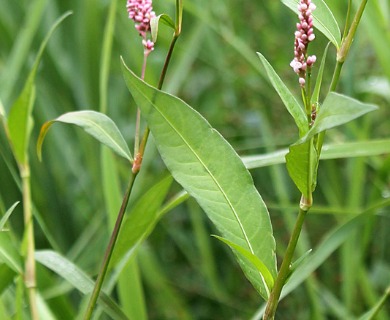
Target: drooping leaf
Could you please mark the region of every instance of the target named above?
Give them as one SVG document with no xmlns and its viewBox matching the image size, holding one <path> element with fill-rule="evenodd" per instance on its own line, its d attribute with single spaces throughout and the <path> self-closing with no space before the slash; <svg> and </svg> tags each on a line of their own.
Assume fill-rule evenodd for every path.
<svg viewBox="0 0 390 320">
<path fill-rule="evenodd" d="M 276 91 L 282 100 L 286 108 L 293 118 L 299 130 L 300 136 L 303 136 L 308 130 L 308 126 L 306 114 L 301 106 L 294 96 L 287 87 L 277 74 L 271 65 L 261 53 L 257 53 L 266 71 L 270 81 Z"/>
<path fill-rule="evenodd" d="M 49 250 L 35 251 L 35 257 L 36 261 L 45 266 L 63 278 L 83 294 L 90 294 L 92 291 L 95 283 L 76 265 L 56 252 Z M 114 300 L 113 300 L 103 292 L 101 292 L 99 297 L 98 302 L 113 319 L 127 319 L 126 315 L 123 312 Z"/>
<path fill-rule="evenodd" d="M 301 144 L 297 144 L 293 145 L 289 148 L 289 152 L 286 156 L 286 164 L 288 172 L 290 176 L 302 194 L 308 199 L 314 189 L 315 182 L 316 178 L 316 174 L 318 163 L 318 157 L 311 139 Z"/>
<path fill-rule="evenodd" d="M 123 72 L 126 83 L 133 97 L 147 121 L 153 135 L 159 151 L 165 163 L 175 179 L 182 185 L 190 195 L 194 197 L 225 238 L 251 252 L 262 260 L 273 276 L 276 275 L 275 245 L 268 211 L 261 197 L 254 186 L 252 178 L 240 159 L 233 149 L 216 130 L 212 128 L 205 119 L 182 100 L 149 86 L 123 65 Z M 267 298 L 266 283 L 255 267 L 238 259 L 242 269 L 262 297 Z"/>
<path fill-rule="evenodd" d="M 5 224 L 15 208 L 19 203 L 19 201 L 15 203 L 7 210 L 7 211 L 3 217 L 1 218 L 0 223 L 0 232 L 3 231 Z"/>
<path fill-rule="evenodd" d="M 8 125 L 9 137 L 13 147 L 13 151 L 16 159 L 19 164 L 24 164 L 27 159 L 27 150 L 31 132 L 33 125 L 33 120 L 31 115 L 35 98 L 35 78 L 42 54 L 51 35 L 63 20 L 72 13 L 67 12 L 56 21 L 46 36 L 41 45 L 32 69 L 21 93 L 11 108 L 8 120 Z"/>
<path fill-rule="evenodd" d="M 347 96 L 333 92 L 330 92 L 325 99 L 323 105 L 321 106 L 314 124 L 304 137 L 303 137 L 296 143 L 301 143 L 309 139 L 315 135 L 321 132 L 349 122 L 371 111 L 379 109 L 375 105 L 363 103 L 357 100 Z"/>
<path fill-rule="evenodd" d="M 41 159 L 41 151 L 43 142 L 49 128 L 56 122 L 68 123 L 76 125 L 82 128 L 97 140 L 111 149 L 119 155 L 131 161 L 133 160 L 131 154 L 125 141 L 119 130 L 113 121 L 107 116 L 105 114 L 94 111 L 78 111 L 66 113 L 53 120 L 47 121 L 41 128 L 37 144 L 37 152 L 40 159 Z"/>
<path fill-rule="evenodd" d="M 313 12 L 313 17 L 314 27 L 318 29 L 322 33 L 334 44 L 337 49 L 341 46 L 341 36 L 340 29 L 335 18 L 333 14 L 329 8 L 323 0 L 316 0 L 315 2 L 316 8 Z M 299 0 L 282 0 L 283 3 L 293 11 L 298 14 L 298 8 Z"/>
<path fill-rule="evenodd" d="M 373 140 L 365 141 L 349 142 L 334 144 L 328 144 L 324 145 L 320 156 L 320 160 L 338 159 L 347 158 L 375 156 L 387 154 L 390 154 L 390 139 L 386 139 L 384 140 Z M 274 152 L 265 154 L 248 156 L 242 157 L 242 159 L 248 169 L 252 169 L 285 163 L 285 157 L 289 150 L 287 149 L 283 149 Z"/>
<path fill-rule="evenodd" d="M 161 21 L 162 22 L 166 25 L 174 30 L 175 30 L 175 25 L 173 21 L 169 15 L 165 14 L 161 14 L 151 19 L 150 24 L 152 39 L 153 43 L 157 41 L 158 33 L 159 22 Z"/>
<path fill-rule="evenodd" d="M 172 177 L 168 176 L 156 184 L 141 197 L 136 203 L 129 214 L 127 214 L 122 224 L 111 260 L 111 266 L 115 266 L 129 251 L 133 250 L 149 235 L 159 218 L 159 210 L 172 182 Z"/>
<path fill-rule="evenodd" d="M 268 269 L 260 259 L 249 251 L 234 243 L 228 240 L 218 236 L 214 235 L 215 239 L 216 238 L 227 245 L 232 249 L 238 253 L 238 256 L 241 256 L 242 259 L 247 259 L 249 263 L 253 264 L 256 268 L 262 275 L 264 278 L 264 280 L 267 285 L 267 290 L 268 298 L 274 284 L 274 279 L 272 275 Z"/>
</svg>

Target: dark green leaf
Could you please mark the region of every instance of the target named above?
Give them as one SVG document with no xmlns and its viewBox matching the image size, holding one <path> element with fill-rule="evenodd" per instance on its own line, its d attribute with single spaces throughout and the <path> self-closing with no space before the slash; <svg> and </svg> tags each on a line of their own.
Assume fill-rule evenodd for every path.
<svg viewBox="0 0 390 320">
<path fill-rule="evenodd" d="M 334 44 L 337 49 L 341 46 L 341 35 L 339 27 L 335 18 L 333 14 L 329 8 L 323 0 L 316 0 L 315 2 L 316 8 L 313 13 L 313 19 L 315 28 L 316 28 L 322 33 Z M 298 14 L 298 8 L 299 0 L 282 0 L 283 3 L 293 11 Z"/>
<path fill-rule="evenodd" d="M 58 122 L 73 124 L 83 128 L 88 133 L 100 142 L 110 148 L 119 155 L 131 161 L 133 160 L 127 145 L 119 130 L 113 121 L 107 116 L 105 114 L 93 111 L 78 111 L 74 112 L 71 112 L 64 114 L 53 120 L 48 121 L 42 126 L 38 140 L 37 147 L 37 152 L 40 159 L 41 159 L 41 150 L 44 139 L 49 129 L 53 123 Z"/>
<path fill-rule="evenodd" d="M 275 277 L 276 273 L 275 246 L 269 215 L 264 202 L 254 186 L 252 179 L 241 160 L 232 148 L 216 130 L 212 128 L 204 118 L 183 101 L 175 97 L 157 90 L 144 82 L 123 65 L 123 72 L 126 83 L 134 99 L 141 110 L 148 123 L 162 158 L 175 179 L 195 198 L 226 239 L 244 248 L 260 258 Z M 262 297 L 267 298 L 267 286 L 261 275 L 252 264 L 245 264 L 239 260 L 242 269 Z"/>
<path fill-rule="evenodd" d="M 0 232 L 0 260 L 4 262 L 6 265 L 19 274 L 23 274 L 22 259 L 17 249 L 14 245 L 9 232 Z"/>
</svg>

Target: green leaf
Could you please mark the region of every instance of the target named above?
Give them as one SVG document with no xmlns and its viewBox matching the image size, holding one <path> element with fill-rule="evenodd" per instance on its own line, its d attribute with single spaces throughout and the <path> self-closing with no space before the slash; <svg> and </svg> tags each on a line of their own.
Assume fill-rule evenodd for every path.
<svg viewBox="0 0 390 320">
<path fill-rule="evenodd" d="M 334 92 L 330 92 L 325 99 L 324 103 L 320 108 L 313 126 L 304 137 L 303 137 L 296 143 L 302 143 L 317 134 L 321 132 L 349 122 L 371 111 L 379 109 L 375 105 L 363 103 L 352 98 Z"/>
<path fill-rule="evenodd" d="M 12 284 L 14 283 L 14 279 L 16 275 L 15 271 L 5 264 L 0 261 L 0 275 L 1 273 L 0 282 L 0 295 L 2 295 L 3 291 L 7 288 Z M 0 313 L 0 318 L 1 316 L 1 311 Z"/>
<path fill-rule="evenodd" d="M 23 274 L 22 260 L 18 250 L 17 249 L 14 245 L 10 236 L 10 232 L 0 232 L 0 260 L 1 260 L 9 267 L 17 273 L 19 274 Z"/>
<path fill-rule="evenodd" d="M 62 21 L 72 13 L 67 12 L 56 21 L 46 36 L 41 45 L 32 69 L 21 93 L 11 108 L 8 120 L 8 126 L 9 136 L 13 149 L 14 154 L 16 159 L 19 164 L 24 164 L 27 160 L 27 150 L 31 132 L 33 125 L 33 120 L 31 115 L 35 98 L 35 77 L 40 61 L 42 55 L 48 41 L 52 34 Z"/>
<path fill-rule="evenodd" d="M 158 29 L 160 20 L 166 25 L 174 30 L 175 30 L 175 24 L 169 15 L 165 14 L 161 14 L 151 19 L 150 24 L 152 39 L 153 43 L 157 41 L 158 33 Z"/>
<path fill-rule="evenodd" d="M 325 160 L 334 159 L 375 156 L 387 154 L 390 154 L 390 139 L 386 139 L 384 140 L 374 140 L 353 142 L 349 142 L 334 144 L 328 144 L 324 145 L 320 156 L 320 160 Z M 242 159 L 248 169 L 252 169 L 285 163 L 285 157 L 288 152 L 288 149 L 283 149 L 277 151 L 265 154 L 248 156 L 242 157 Z"/>
<path fill-rule="evenodd" d="M 19 201 L 18 201 L 12 205 L 7 211 L 3 217 L 1 218 L 0 223 L 0 232 L 3 231 L 4 226 L 7 221 L 15 208 L 19 203 Z"/>
<path fill-rule="evenodd" d="M 339 49 L 341 44 L 341 35 L 339 27 L 335 18 L 333 14 L 329 8 L 323 0 L 316 0 L 315 2 L 316 8 L 313 12 L 313 18 L 314 26 L 330 40 L 334 44 L 337 49 Z M 298 14 L 298 8 L 299 0 L 282 0 L 283 3 L 293 11 Z"/>
<path fill-rule="evenodd" d="M 282 100 L 284 104 L 288 111 L 294 119 L 297 126 L 299 130 L 299 135 L 302 136 L 308 131 L 308 124 L 306 115 L 303 109 L 299 103 L 277 74 L 271 65 L 261 53 L 257 53 L 266 71 L 270 81 L 276 91 Z"/>
<path fill-rule="evenodd" d="M 318 157 L 313 144 L 313 140 L 309 140 L 301 144 L 297 144 L 293 145 L 289 148 L 289 152 L 286 156 L 286 165 L 290 176 L 302 194 L 308 199 L 310 198 L 311 194 L 314 189 L 316 178 L 316 174 L 318 163 Z"/>
<path fill-rule="evenodd" d="M 92 291 L 95 283 L 76 265 L 64 257 L 53 251 L 48 250 L 35 251 L 35 259 L 41 264 L 45 266 L 60 276 L 74 286 L 78 290 L 84 294 L 90 294 Z M 103 292 L 101 292 L 99 297 L 98 302 L 113 319 L 128 319 L 114 300 L 113 300 Z"/>
<path fill-rule="evenodd" d="M 169 190 L 169 188 L 172 182 L 172 177 L 168 176 L 155 185 L 140 198 L 132 208 L 131 212 L 126 216 L 122 224 L 114 250 L 110 265 L 113 267 L 128 253 L 134 251 L 139 244 L 149 235 L 160 218 L 159 209 Z"/>
<path fill-rule="evenodd" d="M 378 302 L 366 313 L 359 318 L 359 320 L 375 320 L 379 313 L 386 305 L 387 300 L 390 298 L 390 285 L 386 290 L 385 292 Z"/>
<path fill-rule="evenodd" d="M 249 261 L 247 262 L 242 262 L 245 263 L 249 263 L 253 264 L 256 268 L 262 275 L 266 284 L 267 284 L 267 289 L 268 297 L 274 285 L 274 279 L 272 275 L 268 269 L 260 259 L 252 253 L 244 248 L 228 240 L 218 236 L 214 235 L 213 236 L 227 245 L 236 252 L 239 257 L 243 259 Z"/>
<path fill-rule="evenodd" d="M 311 104 L 316 103 L 319 101 L 319 98 L 321 87 L 323 76 L 323 72 L 325 68 L 326 58 L 330 43 L 329 42 L 324 51 L 323 57 L 322 57 L 320 66 L 316 80 L 315 87 L 313 91 Z"/>
<path fill-rule="evenodd" d="M 123 73 L 127 85 L 136 103 L 141 110 L 148 123 L 162 158 L 175 179 L 182 185 L 190 195 L 194 197 L 225 238 L 251 252 L 262 260 L 273 276 L 276 276 L 275 242 L 267 209 L 261 197 L 254 186 L 252 178 L 240 159 L 233 149 L 223 138 L 201 115 L 180 99 L 158 90 L 148 85 L 140 79 L 123 64 Z M 239 259 L 241 267 L 248 278 L 262 297 L 267 298 L 267 286 L 262 276 L 253 265 L 243 264 Z"/>
<path fill-rule="evenodd" d="M 38 156 L 41 160 L 41 151 L 43 142 L 47 132 L 53 123 L 58 122 L 73 124 L 82 128 L 97 140 L 111 149 L 119 155 L 131 161 L 133 160 L 131 154 L 125 141 L 119 130 L 113 121 L 107 116 L 105 114 L 94 111 L 78 111 L 66 113 L 53 120 L 47 121 L 41 128 L 37 144 L 37 150 Z"/>
</svg>

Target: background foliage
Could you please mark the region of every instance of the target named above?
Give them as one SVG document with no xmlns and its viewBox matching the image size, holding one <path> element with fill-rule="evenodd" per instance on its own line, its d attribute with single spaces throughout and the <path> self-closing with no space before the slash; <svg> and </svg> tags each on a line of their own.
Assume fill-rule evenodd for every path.
<svg viewBox="0 0 390 320">
<path fill-rule="evenodd" d="M 87 109 L 97 110 L 99 105 L 99 71 L 101 67 L 102 38 L 110 1 L 47 0 L 23 1 L 0 0 L 0 99 L 7 112 L 19 93 L 30 70 L 40 43 L 55 19 L 69 9 L 74 14 L 63 22 L 49 42 L 38 71 L 33 135 L 30 154 L 37 249 L 54 249 L 91 275 L 96 275 L 110 231 L 104 200 L 99 145 L 79 129 L 59 124 L 46 139 L 42 164 L 35 155 L 35 142 L 41 124 L 66 112 Z M 164 90 L 177 95 L 196 108 L 234 147 L 241 156 L 263 154 L 284 148 L 296 140 L 297 134 L 293 122 L 267 80 L 256 51 L 262 52 L 281 76 L 299 96 L 296 76 L 289 66 L 293 53 L 293 38 L 296 16 L 279 1 L 198 0 L 185 2 L 183 33 L 176 48 Z M 300 255 L 321 243 L 331 246 L 331 242 L 321 242 L 328 233 L 355 214 L 371 210 L 375 215 L 357 225 L 341 240 L 342 244 L 308 280 L 283 301 L 278 312 L 279 318 L 314 319 L 350 319 L 362 314 L 378 300 L 390 282 L 389 206 L 380 205 L 390 197 L 390 157 L 382 156 L 322 161 L 314 203 L 298 250 Z M 191 198 L 164 216 L 146 242 L 139 248 L 136 265 L 143 285 L 144 301 L 139 294 L 123 304 L 125 310 L 145 304 L 149 319 L 254 319 L 262 301 L 243 275 L 228 248 L 209 236 L 217 232 Z M 345 65 L 338 91 L 366 102 L 376 102 L 380 110 L 327 133 L 327 143 L 389 138 L 390 74 L 388 60 L 390 53 L 390 9 L 387 1 L 371 0 L 368 5 L 350 56 Z M 115 121 L 131 146 L 134 129 L 135 106 L 126 88 L 121 72 L 120 54 L 135 73 L 141 71 L 142 46 L 131 21 L 126 18 L 125 1 L 118 1 L 109 81 L 107 114 Z M 278 256 L 283 253 L 295 215 L 299 194 L 290 180 L 283 164 L 250 170 L 256 185 L 269 208 L 277 242 Z M 82 295 L 67 282 L 38 263 L 38 281 L 40 292 L 55 317 L 74 318 L 83 306 Z M 16 164 L 8 145 L 4 131 L 0 129 L 0 211 L 3 215 L 21 196 Z M 167 172 L 151 142 L 130 206 Z M 146 81 L 156 85 L 172 31 L 163 27 L 155 50 L 149 59 Z M 0 314 L 13 314 L 16 286 L 3 287 L 1 282 Z M 22 209 L 19 204 L 7 225 L 15 239 L 21 239 L 23 231 Z M 342 27 L 346 11 L 346 1 L 328 0 L 328 4 Z M 154 1 L 155 13 L 174 13 L 174 1 Z M 125 161 L 115 157 L 121 176 L 120 182 L 124 191 L 129 166 Z M 335 52 L 331 49 L 324 75 L 324 86 L 330 83 Z M 318 32 L 316 42 L 311 47 L 320 58 L 328 41 Z M 131 281 L 125 274 L 118 280 L 128 286 Z M 181 189 L 174 182 L 169 194 L 173 195 Z M 378 319 L 386 319 L 390 312 L 388 307 Z M 113 296 L 121 296 L 119 288 Z M 344 152 L 357 153 L 355 148 Z"/>
</svg>

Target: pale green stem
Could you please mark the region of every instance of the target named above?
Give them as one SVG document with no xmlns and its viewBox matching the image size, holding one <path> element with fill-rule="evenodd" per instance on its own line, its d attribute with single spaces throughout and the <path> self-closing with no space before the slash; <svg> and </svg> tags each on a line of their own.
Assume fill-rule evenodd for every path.
<svg viewBox="0 0 390 320">
<path fill-rule="evenodd" d="M 31 316 L 32 319 L 35 320 L 39 319 L 37 304 L 36 289 L 36 268 L 34 255 L 35 251 L 34 228 L 31 201 L 30 169 L 27 163 L 20 166 L 20 172 L 22 181 L 23 203 L 24 220 L 25 230 L 26 244 L 27 244 L 25 260 L 25 272 L 24 279 L 26 288 L 28 292 Z"/>
</svg>

